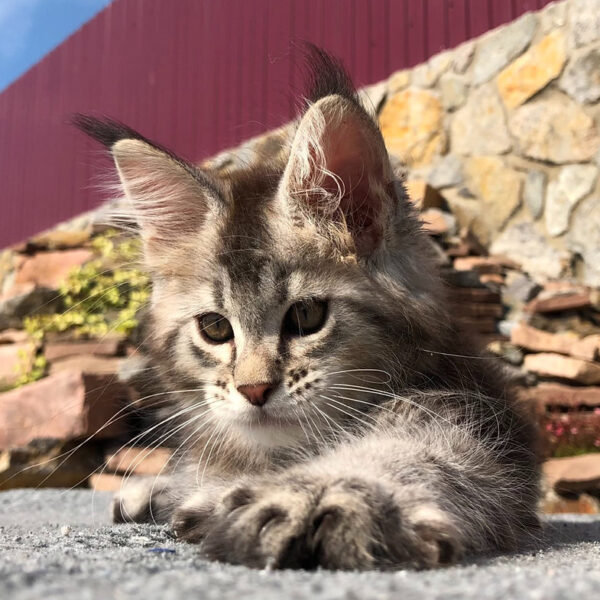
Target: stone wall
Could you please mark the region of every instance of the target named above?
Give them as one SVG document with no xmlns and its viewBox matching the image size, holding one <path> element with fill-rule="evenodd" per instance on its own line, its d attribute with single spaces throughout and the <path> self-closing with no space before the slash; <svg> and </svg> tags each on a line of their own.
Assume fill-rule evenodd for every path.
<svg viewBox="0 0 600 600">
<path fill-rule="evenodd" d="M 363 90 L 367 103 L 376 110 L 389 152 L 398 163 L 406 166 L 409 189 L 416 195 L 426 182 L 443 196 L 445 210 L 452 213 L 458 228 L 468 228 L 491 254 L 502 254 L 516 261 L 538 282 L 567 277 L 592 286 L 600 286 L 600 180 L 597 173 L 600 162 L 600 0 L 568 0 L 548 5 L 543 11 L 527 14 L 513 22 L 455 48 L 432 57 L 427 63 L 392 74 L 389 79 Z M 237 161 L 249 162 L 267 146 L 276 150 L 289 132 L 284 128 L 213 159 L 213 165 L 230 166 Z"/>
<path fill-rule="evenodd" d="M 540 280 L 571 276 L 589 285 L 600 286 L 600 183 L 598 177 L 600 138 L 600 0 L 568 0 L 550 5 L 538 13 L 532 13 L 448 52 L 444 52 L 412 70 L 395 73 L 389 78 L 378 116 L 390 152 L 408 165 L 410 179 L 423 179 L 440 191 L 459 224 L 467 226 L 492 253 L 501 253 L 519 262 L 535 278 Z"/>
</svg>

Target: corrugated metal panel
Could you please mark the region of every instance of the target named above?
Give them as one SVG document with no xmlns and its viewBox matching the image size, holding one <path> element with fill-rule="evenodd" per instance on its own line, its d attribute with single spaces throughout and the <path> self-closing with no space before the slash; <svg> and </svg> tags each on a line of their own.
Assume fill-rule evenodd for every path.
<svg viewBox="0 0 600 600">
<path fill-rule="evenodd" d="M 68 126 L 69 116 L 75 112 L 89 112 L 118 118 L 190 159 L 199 160 L 288 120 L 295 111 L 295 97 L 302 89 L 293 46 L 300 40 L 313 41 L 343 58 L 358 85 L 380 81 L 395 70 L 415 65 L 436 53 L 512 19 L 526 11 L 539 9 L 550 0 L 251 0 L 116 0 L 0 95 L 0 248 L 99 204 L 103 194 L 96 188 L 102 160 L 93 144 Z"/>
</svg>

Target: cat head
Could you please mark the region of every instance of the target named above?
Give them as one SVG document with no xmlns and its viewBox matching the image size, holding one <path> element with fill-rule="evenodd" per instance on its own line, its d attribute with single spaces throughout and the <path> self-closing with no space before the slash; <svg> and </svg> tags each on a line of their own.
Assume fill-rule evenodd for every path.
<svg viewBox="0 0 600 600">
<path fill-rule="evenodd" d="M 145 262 L 153 281 L 151 308 L 152 336 L 161 372 L 174 391 L 183 388 L 195 390 L 191 406 L 198 410 L 198 428 L 219 427 L 263 446 L 302 445 L 302 440 L 333 434 L 348 423 L 367 423 L 369 408 L 426 368 L 421 351 L 435 335 L 436 281 L 431 268 L 428 246 L 401 187 L 394 179 L 384 143 L 375 121 L 360 103 L 349 78 L 339 63 L 318 49 L 313 51 L 313 89 L 308 106 L 298 120 L 288 153 L 255 166 L 226 173 L 198 168 L 126 127 L 111 121 L 79 116 L 77 125 L 111 149 L 126 200 L 143 240 Z"/>
</svg>

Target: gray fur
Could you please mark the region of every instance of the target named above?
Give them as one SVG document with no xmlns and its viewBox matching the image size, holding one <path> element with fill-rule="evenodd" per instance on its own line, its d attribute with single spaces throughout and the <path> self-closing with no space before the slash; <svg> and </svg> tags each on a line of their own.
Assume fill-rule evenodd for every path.
<svg viewBox="0 0 600 600">
<path fill-rule="evenodd" d="M 336 74 L 344 89 L 314 100 L 298 123 L 297 133 L 288 154 L 251 169 L 222 173 L 203 170 L 201 175 L 142 139 L 119 140 L 111 147 L 125 192 L 142 230 L 146 263 L 153 277 L 150 351 L 170 412 L 163 413 L 163 441 L 177 439 L 176 467 L 170 481 L 132 484 L 115 502 L 117 520 L 171 520 L 178 536 L 196 543 L 212 558 L 259 567 L 393 568 L 404 565 L 430 567 L 454 561 L 467 553 L 513 548 L 537 530 L 538 471 L 533 429 L 491 360 L 454 328 L 428 241 L 400 185 L 395 182 L 377 125 L 347 92 L 347 79 Z M 328 316 L 322 329 L 310 335 L 292 338 L 281 333 L 285 313 L 296 302 L 313 298 L 328 300 Z M 196 316 L 215 311 L 230 320 L 236 337 L 230 343 L 210 344 L 198 332 Z M 268 382 L 275 388 L 264 406 L 252 406 L 237 389 Z M 321 68 L 337 69 L 320 55 Z"/>
</svg>

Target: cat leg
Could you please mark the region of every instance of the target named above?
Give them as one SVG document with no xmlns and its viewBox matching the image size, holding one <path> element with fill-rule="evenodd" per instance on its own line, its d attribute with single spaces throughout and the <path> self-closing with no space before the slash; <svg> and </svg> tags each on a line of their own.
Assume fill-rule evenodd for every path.
<svg viewBox="0 0 600 600">
<path fill-rule="evenodd" d="M 153 477 L 129 477 L 123 484 L 120 490 L 113 496 L 112 511 L 113 521 L 117 523 L 130 522 L 150 522 L 161 523 L 168 522 L 171 516 L 175 502 L 173 495 L 172 477 L 168 475 Z"/>
<path fill-rule="evenodd" d="M 535 503 L 537 490 L 536 469 L 498 461 L 494 449 L 452 427 L 442 431 L 437 423 L 434 431 L 422 431 L 415 437 L 374 433 L 338 448 L 331 453 L 268 478 L 251 479 L 226 491 L 210 510 L 191 499 L 175 512 L 174 529 L 181 539 L 202 543 L 203 552 L 214 559 L 257 567 L 295 568 L 382 569 L 404 566 L 433 567 L 455 562 L 468 553 L 515 547 L 521 533 L 536 527 Z"/>
</svg>

